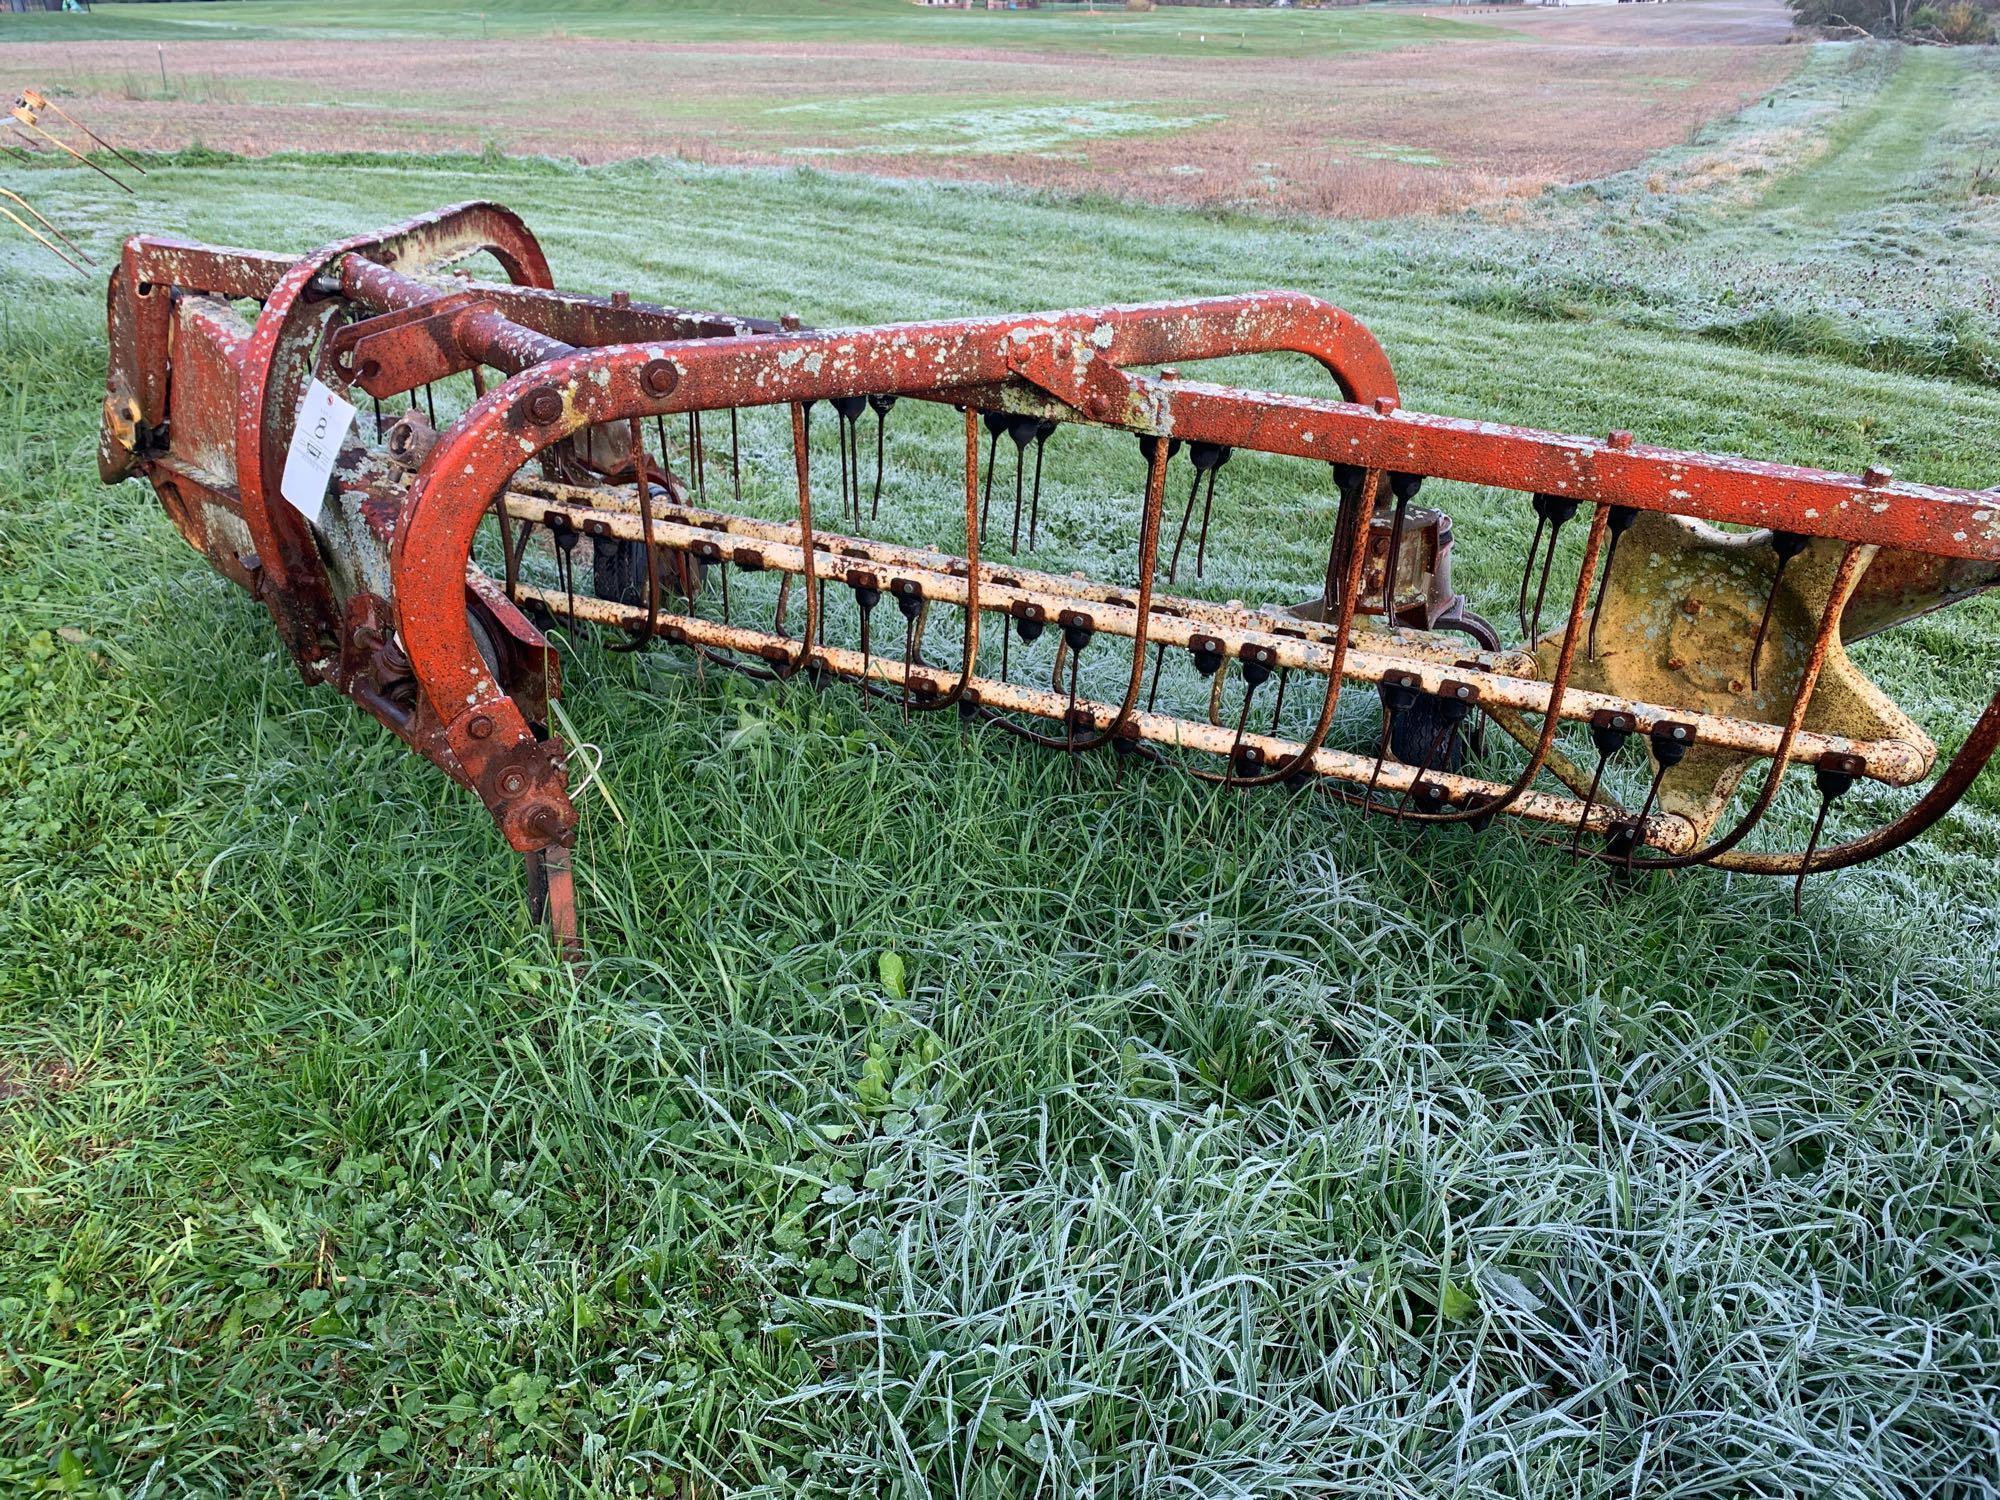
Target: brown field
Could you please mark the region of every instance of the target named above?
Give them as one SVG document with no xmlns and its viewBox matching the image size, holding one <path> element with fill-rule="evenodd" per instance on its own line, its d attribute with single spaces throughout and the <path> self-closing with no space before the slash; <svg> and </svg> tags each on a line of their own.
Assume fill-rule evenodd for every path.
<svg viewBox="0 0 2000 1500">
<path fill-rule="evenodd" d="M 164 98 L 152 42 L 25 44 L 6 49 L 17 73 L 73 92 L 86 118 L 117 141 L 162 150 L 197 142 L 247 154 L 286 150 L 476 151 L 486 147 L 594 162 L 654 153 L 716 163 L 774 163 L 1090 191 L 1189 205 L 1365 217 L 1453 210 L 1625 169 L 1775 86 L 1803 54 L 1782 44 L 1784 11 L 1760 0 L 1683 0 L 1679 3 L 1530 12 L 1438 12 L 1495 24 L 1491 38 L 1309 58 L 1090 57 L 1009 50 L 949 50 L 825 43 L 683 45 L 588 39 L 166 43 L 164 58 L 173 85 Z"/>
</svg>

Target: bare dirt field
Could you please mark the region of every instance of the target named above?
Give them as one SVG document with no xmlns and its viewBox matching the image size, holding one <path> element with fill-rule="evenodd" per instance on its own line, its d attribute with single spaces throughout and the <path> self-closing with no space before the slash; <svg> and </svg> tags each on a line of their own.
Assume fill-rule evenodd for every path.
<svg viewBox="0 0 2000 1500">
<path fill-rule="evenodd" d="M 1788 9 L 1765 0 L 1668 0 L 1664 3 L 1644 3 L 1512 6 L 1484 8 L 1444 7 L 1425 13 L 1443 19 L 1474 20 L 1554 43 L 1574 45 L 1657 46 L 1716 45 L 1754 46 L 1785 44 L 1793 33 Z"/>
<path fill-rule="evenodd" d="M 1757 0 L 1682 0 L 1672 4 L 1453 14 L 1493 26 L 1460 41 L 1314 56 L 1104 56 L 836 42 L 683 44 L 570 37 L 436 40 L 25 43 L 5 49 L 12 73 L 73 94 L 88 118 L 116 140 L 159 150 L 199 143 L 248 154 L 285 150 L 476 151 L 486 147 L 594 162 L 655 153 L 721 163 L 777 163 L 1087 191 L 1190 205 L 1360 217 L 1448 211 L 1627 168 L 1770 89 L 1793 71 L 1803 50 L 1782 46 L 1784 10 Z"/>
</svg>

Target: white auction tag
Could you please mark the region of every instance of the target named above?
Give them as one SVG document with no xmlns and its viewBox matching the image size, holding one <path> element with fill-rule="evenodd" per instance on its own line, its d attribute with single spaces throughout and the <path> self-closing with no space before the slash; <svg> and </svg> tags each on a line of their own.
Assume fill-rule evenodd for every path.
<svg viewBox="0 0 2000 1500">
<path fill-rule="evenodd" d="M 356 415 L 356 408 L 316 379 L 312 380 L 300 407 L 281 482 L 282 497 L 313 522 L 319 519 L 333 465 Z"/>
</svg>

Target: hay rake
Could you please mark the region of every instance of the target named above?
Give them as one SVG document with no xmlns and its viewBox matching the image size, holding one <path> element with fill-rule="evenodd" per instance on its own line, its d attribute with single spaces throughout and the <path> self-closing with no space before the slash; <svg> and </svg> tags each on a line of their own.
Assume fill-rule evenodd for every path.
<svg viewBox="0 0 2000 1500">
<path fill-rule="evenodd" d="M 1223 788 L 1307 787 L 1411 823 L 1486 825 L 1508 813 L 1579 856 L 1644 870 L 1699 865 L 1802 879 L 1895 849 L 1935 822 L 1966 791 L 2000 741 L 2000 693 L 1936 777 L 1932 741 L 1853 665 L 1847 644 L 2000 580 L 2000 496 L 1651 447 L 1620 431 L 1598 440 L 1405 411 L 1383 351 L 1357 321 L 1312 297 L 1280 293 L 837 330 L 556 292 L 539 244 L 511 211 L 473 202 L 295 258 L 142 236 L 127 242 L 108 291 L 110 356 L 100 466 L 107 483 L 143 474 L 186 539 L 267 607 L 303 678 L 340 690 L 480 799 L 528 868 L 530 907 L 567 943 L 576 939 L 569 749 L 549 728 L 560 685 L 554 625 L 631 650 L 659 641 L 752 677 L 852 683 L 903 715 L 949 712 L 1068 754 L 1172 765 Z M 1205 574 L 1214 496 L 1232 465 L 1253 486 L 1277 464 L 1301 465 L 1323 494 L 1324 586 L 1305 604 L 1251 607 L 1171 591 Z M 1136 472 L 1115 582 L 1024 566 L 1053 517 L 1042 474 L 1050 452 L 1118 435 Z M 1452 590 L 1450 521 L 1418 497 L 1430 479 L 1518 491 L 1527 545 L 1511 647 Z M 955 548 L 883 540 L 884 464 L 946 477 Z M 1282 351 L 1316 360 L 1338 389 L 1327 400 L 1249 391 L 1184 376 L 1197 361 Z M 1828 807 L 1860 781 L 1911 787 L 1930 785 L 1881 827 L 1838 843 L 1821 839 Z M 1804 849 L 1747 847 L 1792 774 L 1819 805 Z M 785 505 L 764 517 L 742 498 L 776 469 Z M 915 408 L 923 452 L 899 451 L 897 421 Z M 504 274 L 484 280 L 452 268 L 483 254 Z M 840 465 L 837 490 L 823 484 L 829 420 Z"/>
</svg>

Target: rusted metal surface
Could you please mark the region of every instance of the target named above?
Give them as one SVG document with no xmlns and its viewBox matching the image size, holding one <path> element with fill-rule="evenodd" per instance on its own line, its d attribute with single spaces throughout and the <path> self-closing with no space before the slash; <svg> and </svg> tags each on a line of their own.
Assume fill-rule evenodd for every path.
<svg viewBox="0 0 2000 1500">
<path fill-rule="evenodd" d="M 1306 296 L 1277 293 L 840 330 L 557 292 L 533 235 L 497 205 L 465 204 L 295 259 L 148 237 L 130 241 L 110 281 L 103 477 L 147 476 L 187 541 L 267 605 L 303 675 L 340 690 L 481 799 L 527 866 L 535 910 L 567 942 L 577 936 L 567 751 L 548 726 L 559 679 L 548 623 L 623 636 L 620 650 L 660 641 L 754 676 L 849 682 L 914 714 L 951 709 L 1068 753 L 1166 762 L 1222 786 L 1306 785 L 1409 822 L 1484 825 L 1506 812 L 1587 856 L 1664 867 L 1701 863 L 1797 877 L 1892 849 L 1946 812 L 2000 742 L 2000 696 L 1933 788 L 1878 833 L 1792 853 L 1744 848 L 1792 778 L 1809 777 L 1826 809 L 1858 779 L 1913 786 L 1932 771 L 1931 740 L 1853 665 L 1845 644 L 2000 581 L 2000 496 L 1767 463 L 1406 412 L 1381 347 L 1351 316 Z M 1291 606 L 1207 602 L 1171 586 L 1206 577 L 1214 495 L 1245 452 L 1307 463 L 1332 509 L 1322 596 Z M 1125 577 L 1091 580 L 1017 565 L 1039 532 L 1044 448 L 1065 426 L 1123 429 L 1143 450 Z M 888 415 L 900 400 L 962 409 L 963 544 L 917 548 L 865 534 L 879 517 Z M 1451 525 L 1437 480 L 1520 491 L 1528 544 L 1511 647 L 1451 587 Z M 315 376 L 362 409 L 314 523 L 278 495 L 302 391 Z M 740 423 L 759 412 L 789 440 L 790 521 L 709 506 L 709 488 L 742 488 Z M 1327 399 L 1248 391 L 1183 378 L 1182 364 L 1283 351 L 1316 359 L 1336 389 Z M 834 425 L 841 469 L 836 497 L 817 487 L 814 422 Z M 434 386 L 468 379 L 472 398 L 439 416 Z M 877 483 L 863 496 L 863 422 L 873 415 Z M 485 252 L 509 281 L 475 280 L 457 264 Z M 1557 563 L 1568 526 L 1584 535 L 1580 557 Z"/>
</svg>

